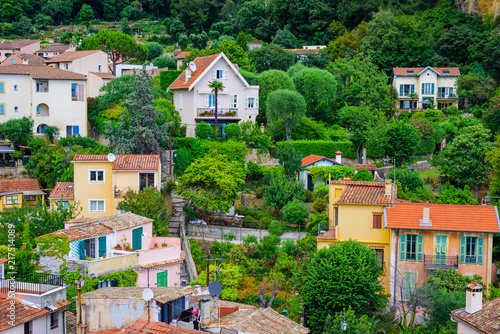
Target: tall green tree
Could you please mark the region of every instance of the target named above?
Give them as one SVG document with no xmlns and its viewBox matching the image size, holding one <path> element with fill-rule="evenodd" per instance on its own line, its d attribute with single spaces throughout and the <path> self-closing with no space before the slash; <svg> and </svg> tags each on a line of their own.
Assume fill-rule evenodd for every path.
<svg viewBox="0 0 500 334">
<path fill-rule="evenodd" d="M 359 162 L 361 162 L 362 151 L 363 145 L 367 140 L 369 131 L 373 125 L 374 117 L 374 112 L 367 107 L 345 107 L 339 110 L 339 119 L 349 131 L 351 135 L 350 139 L 356 147 L 357 157 Z"/>
<path fill-rule="evenodd" d="M 473 106 L 480 105 L 488 102 L 494 96 L 496 87 L 496 82 L 485 74 L 477 73 L 472 74 L 459 76 L 456 83 L 457 87 L 457 91 L 460 97 L 460 103 L 464 105 L 465 109 L 468 109 L 469 104 Z"/>
<path fill-rule="evenodd" d="M 268 184 L 265 190 L 264 196 L 266 205 L 270 206 L 274 209 L 277 216 L 279 216 L 281 211 L 284 206 L 295 198 L 301 200 L 305 200 L 305 191 L 304 186 L 301 182 L 295 181 L 289 181 L 283 173 L 275 173 L 265 177 L 267 177 L 269 180 Z"/>
<path fill-rule="evenodd" d="M 259 100 L 261 103 L 259 106 L 259 117 L 261 122 L 265 121 L 267 110 L 267 99 L 270 93 L 278 89 L 283 89 L 294 90 L 293 82 L 286 72 L 279 70 L 269 70 L 263 72 L 259 74 L 258 78 L 259 90 Z"/>
<path fill-rule="evenodd" d="M 31 117 L 25 117 L 18 119 L 11 119 L 5 122 L 0 124 L 0 135 L 3 139 L 7 139 L 17 146 L 24 146 L 28 145 L 28 141 L 32 136 L 34 121 Z"/>
<path fill-rule="evenodd" d="M 295 63 L 295 55 L 292 53 L 283 49 L 277 45 L 273 44 L 269 44 L 258 48 L 254 49 L 249 52 L 249 57 L 252 65 L 257 72 L 261 72 L 272 69 L 276 69 L 285 71 L 291 66 Z"/>
<path fill-rule="evenodd" d="M 303 96 L 296 92 L 289 90 L 280 89 L 273 92 L 268 96 L 267 103 L 267 120 L 271 122 L 280 119 L 284 121 L 287 141 L 291 141 L 291 132 L 293 128 L 302 118 L 305 114 L 306 104 Z"/>
<path fill-rule="evenodd" d="M 300 171 L 304 170 L 304 167 L 302 165 L 302 161 L 303 155 L 298 151 L 292 148 L 290 144 L 285 144 L 278 150 L 277 154 L 279 161 L 280 165 L 283 167 L 285 174 L 288 178 L 289 182 L 296 179 Z"/>
<path fill-rule="evenodd" d="M 416 150 L 420 139 L 417 130 L 411 125 L 403 121 L 399 121 L 394 123 L 388 131 L 388 141 L 385 146 L 385 153 L 390 157 L 396 159 L 398 165 L 411 162 L 413 160 L 413 156 Z"/>
<path fill-rule="evenodd" d="M 90 22 L 93 18 L 94 20 L 94 12 L 93 7 L 87 4 L 83 4 L 81 8 L 79 13 L 80 21 L 83 22 Z"/>
</svg>

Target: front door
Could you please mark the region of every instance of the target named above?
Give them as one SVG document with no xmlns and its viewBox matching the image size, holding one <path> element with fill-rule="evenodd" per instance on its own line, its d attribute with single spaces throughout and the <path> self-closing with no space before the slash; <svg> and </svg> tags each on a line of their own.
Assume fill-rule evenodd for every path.
<svg viewBox="0 0 500 334">
<path fill-rule="evenodd" d="M 314 187 L 312 174 L 308 174 L 307 177 L 307 189 L 311 191 L 311 192 L 314 191 Z"/>
<path fill-rule="evenodd" d="M 142 241 L 143 227 L 140 227 L 133 230 L 132 231 L 132 247 L 134 251 L 142 249 Z"/>
<path fill-rule="evenodd" d="M 445 265 L 446 263 L 446 257 L 447 245 L 446 247 L 447 241 L 447 236 L 440 235 L 436 236 L 435 253 L 436 258 L 435 263 L 436 264 Z"/>
</svg>

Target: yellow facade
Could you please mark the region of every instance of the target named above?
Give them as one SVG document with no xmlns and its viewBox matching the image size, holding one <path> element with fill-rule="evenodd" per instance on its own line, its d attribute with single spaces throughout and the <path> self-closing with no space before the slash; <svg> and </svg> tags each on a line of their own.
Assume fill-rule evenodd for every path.
<svg viewBox="0 0 500 334">
<path fill-rule="evenodd" d="M 58 206 L 58 202 L 63 201 L 67 201 L 69 205 L 74 205 L 75 203 L 74 199 L 68 199 L 64 198 L 56 199 L 52 198 L 48 200 L 50 201 L 50 207 L 53 208 L 57 208 Z"/>
<path fill-rule="evenodd" d="M 21 191 L 20 193 L 7 194 L 0 196 L 0 211 L 3 212 L 8 209 L 10 209 L 14 207 L 18 207 L 25 203 L 30 206 L 37 206 L 44 202 L 44 195 L 34 195 L 35 200 L 31 201 L 26 200 Z"/>
</svg>

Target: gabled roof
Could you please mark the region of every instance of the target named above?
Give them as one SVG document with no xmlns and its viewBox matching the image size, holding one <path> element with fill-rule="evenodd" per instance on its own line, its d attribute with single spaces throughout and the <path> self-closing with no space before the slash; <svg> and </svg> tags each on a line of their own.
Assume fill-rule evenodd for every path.
<svg viewBox="0 0 500 334">
<path fill-rule="evenodd" d="M 322 156 L 312 154 L 302 159 L 302 166 L 305 167 L 322 160 L 326 160 L 331 162 L 335 165 L 343 165 L 338 163 L 333 159 Z"/>
<path fill-rule="evenodd" d="M 389 205 L 394 203 L 395 199 L 394 185 L 391 185 L 391 195 L 385 196 L 385 182 L 351 181 L 342 181 L 332 180 L 329 184 L 342 184 L 346 186 L 336 204 L 354 204 L 377 205 Z"/>
<path fill-rule="evenodd" d="M 356 164 L 355 166 L 355 170 L 366 169 L 364 170 L 373 171 L 377 171 L 378 169 L 376 165 L 364 164 Z"/>
<path fill-rule="evenodd" d="M 74 183 L 72 182 L 58 182 L 52 191 L 48 199 L 74 199 Z"/>
<path fill-rule="evenodd" d="M 170 325 L 163 322 L 149 322 L 143 319 L 138 318 L 131 324 L 123 328 L 108 330 L 90 332 L 89 334 L 191 334 L 206 333 L 206 332 Z"/>
<path fill-rule="evenodd" d="M 83 300 L 88 299 L 136 299 L 143 300 L 142 295 L 143 292 L 146 287 L 107 287 L 85 293 L 81 296 Z M 190 286 L 182 287 L 184 286 L 176 286 L 174 287 L 153 287 L 149 288 L 153 291 L 153 299 L 161 303 L 166 303 L 188 295 L 196 293 L 196 289 Z"/>
<path fill-rule="evenodd" d="M 220 323 L 218 320 L 211 323 L 206 326 L 208 328 L 217 328 L 224 327 L 251 334 L 275 334 L 279 333 L 296 334 L 305 334 L 309 333 L 309 330 L 290 319 L 282 315 L 270 308 L 263 308 L 265 309 L 245 310 L 239 310 L 228 315 L 220 318 Z"/>
<path fill-rule="evenodd" d="M 188 51 L 184 51 L 180 53 L 175 57 L 173 58 L 175 59 L 185 59 L 189 54 L 190 56 L 190 52 Z"/>
<path fill-rule="evenodd" d="M 50 63 L 69 62 L 73 61 L 77 59 L 82 58 L 87 56 L 98 52 L 103 52 L 100 50 L 87 50 L 85 51 L 67 51 L 63 53 L 50 58 L 50 59 L 46 60 L 45 63 L 50 64 Z"/>
<path fill-rule="evenodd" d="M 120 171 L 137 170 L 144 170 L 153 171 L 158 170 L 160 163 L 160 155 L 115 155 L 115 160 L 113 164 L 112 170 Z M 99 155 L 77 154 L 73 157 L 73 162 L 108 162 L 108 156 L 103 154 Z"/>
<path fill-rule="evenodd" d="M 458 76 L 460 75 L 460 71 L 458 67 L 441 68 L 433 67 L 428 66 L 428 67 L 401 68 L 393 68 L 393 72 L 395 76 L 418 76 L 424 71 L 427 69 L 430 69 L 440 76 Z M 445 73 L 447 71 L 450 73 Z"/>
<path fill-rule="evenodd" d="M 103 217 L 89 218 L 82 218 L 74 219 L 64 223 L 79 224 L 98 224 L 112 230 L 118 231 L 143 225 L 152 222 L 153 220 L 130 212 L 126 212 L 126 213 L 108 216 Z M 75 225 L 71 228 L 81 225 Z"/>
<path fill-rule="evenodd" d="M 143 269 L 152 268 L 160 266 L 182 262 L 185 260 L 185 251 L 181 251 L 181 254 L 179 258 L 169 259 L 151 263 L 145 264 L 140 267 Z"/>
<path fill-rule="evenodd" d="M 194 61 L 196 66 L 196 70 L 192 72 L 190 79 L 186 81 L 186 72 L 188 69 L 187 67 L 167 89 L 177 89 L 188 88 L 189 90 L 193 89 L 200 79 L 206 75 L 217 61 L 222 58 L 225 60 L 228 66 L 242 81 L 246 87 L 249 87 L 248 83 L 241 75 L 237 69 L 229 60 L 223 53 L 219 53 L 221 54 L 217 54 L 201 57 L 197 57 Z"/>
<path fill-rule="evenodd" d="M 33 190 L 39 190 L 41 189 L 36 179 L 0 179 L 0 193 L 9 192 L 13 192 L 17 191 L 19 192 Z"/>
<path fill-rule="evenodd" d="M 14 302 L 15 311 L 15 315 L 14 319 L 8 318 L 12 301 L 6 294 L 0 294 L 0 331 L 13 327 L 9 324 L 13 319 L 14 323 L 14 326 L 18 326 L 24 323 L 45 315 L 48 315 L 61 309 L 68 307 L 72 303 L 66 300 L 62 302 L 57 303 L 53 305 L 54 310 L 50 310 L 47 308 L 38 309 L 21 303 L 16 300 Z"/>
<path fill-rule="evenodd" d="M 385 223 L 387 228 L 410 229 L 435 230 L 456 231 L 485 232 L 489 232 L 500 233 L 500 221 L 498 217 L 497 209 L 495 206 L 477 205 L 460 205 L 440 204 L 418 203 L 396 203 L 393 207 L 385 208 Z M 421 226 L 420 220 L 423 219 L 423 213 L 424 207 L 429 207 L 429 218 L 431 222 L 431 226 Z"/>
<path fill-rule="evenodd" d="M 51 235 L 62 236 L 67 237 L 69 241 L 73 241 L 78 240 L 85 239 L 112 234 L 113 230 L 109 228 L 98 223 L 83 223 L 71 227 L 67 229 L 60 230 L 50 233 Z"/>
<path fill-rule="evenodd" d="M 26 65 L 44 65 L 44 58 L 34 54 L 23 54 L 19 55 L 15 54 L 13 54 L 8 57 L 2 62 L 2 66 L 12 65 L 11 60 L 13 57 L 15 62 L 14 64 L 23 64 L 23 60 L 27 58 L 28 64 Z"/>
<path fill-rule="evenodd" d="M 51 45 L 45 48 L 39 50 L 35 52 L 37 53 L 44 52 L 64 52 L 72 47 L 72 45 L 68 44 L 62 44 L 58 45 Z"/>
<path fill-rule="evenodd" d="M 43 65 L 28 65 L 14 64 L 0 67 L 0 74 L 19 75 L 30 75 L 34 79 L 62 80 L 87 80 L 85 75 L 78 74 L 73 72 L 62 70 L 47 66 Z"/>
<path fill-rule="evenodd" d="M 465 311 L 465 307 L 460 309 L 455 310 L 451 312 L 451 315 L 454 319 L 464 323 L 474 328 L 482 333 L 500 333 L 500 298 L 497 298 L 483 303 L 483 308 L 477 312 L 470 314 Z"/>
<path fill-rule="evenodd" d="M 40 42 L 37 40 L 17 40 L 13 42 L 5 42 L 0 44 L 0 50 L 8 50 L 19 49 L 26 46 Z"/>
</svg>

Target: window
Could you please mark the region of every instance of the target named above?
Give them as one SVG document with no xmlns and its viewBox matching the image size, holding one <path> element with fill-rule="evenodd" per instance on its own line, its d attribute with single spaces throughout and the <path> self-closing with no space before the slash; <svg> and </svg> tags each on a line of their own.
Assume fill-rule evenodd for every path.
<svg viewBox="0 0 500 334">
<path fill-rule="evenodd" d="M 18 85 L 14 85 L 14 91 L 17 91 L 18 89 Z"/>
<path fill-rule="evenodd" d="M 103 65 L 99 64 L 97 66 L 97 70 L 100 74 L 102 71 L 102 66 Z"/>
<path fill-rule="evenodd" d="M 411 101 L 400 101 L 400 109 L 410 109 Z"/>
<path fill-rule="evenodd" d="M 246 98 L 246 102 L 245 104 L 246 108 L 251 109 L 259 108 L 258 107 L 258 98 L 252 97 L 248 97 L 250 98 Z"/>
<path fill-rule="evenodd" d="M 42 81 L 38 80 L 36 83 L 36 92 L 49 92 L 48 87 L 48 81 Z"/>
<path fill-rule="evenodd" d="M 104 181 L 104 170 L 89 170 L 89 183 L 103 183 Z"/>
<path fill-rule="evenodd" d="M 438 97 L 441 98 L 452 98 L 453 96 L 453 87 L 438 87 Z"/>
<path fill-rule="evenodd" d="M 400 97 L 407 97 L 411 94 L 413 94 L 415 89 L 413 88 L 416 87 L 412 84 L 401 84 L 400 87 L 400 91 L 399 93 Z"/>
<path fill-rule="evenodd" d="M 84 101 L 85 97 L 85 93 L 84 90 L 85 88 L 83 83 L 72 83 L 71 86 L 71 97 L 72 101 Z"/>
<path fill-rule="evenodd" d="M 334 226 L 338 226 L 338 208 L 334 208 Z"/>
<path fill-rule="evenodd" d="M 105 212 L 105 200 L 89 200 L 89 212 Z"/>
<path fill-rule="evenodd" d="M 36 201 L 36 195 L 27 195 L 25 196 L 24 197 L 25 201 L 29 201 L 31 202 Z"/>
<path fill-rule="evenodd" d="M 44 130 L 47 125 L 45 124 L 40 124 L 37 128 L 37 133 L 44 133 Z"/>
<path fill-rule="evenodd" d="M 32 321 L 30 321 L 25 323 L 24 324 L 24 334 L 32 334 Z"/>
<path fill-rule="evenodd" d="M 434 84 L 428 83 L 422 83 L 422 94 L 427 95 L 433 95 L 434 93 Z"/>
<path fill-rule="evenodd" d="M 373 214 L 373 228 L 376 229 L 381 229 L 382 227 L 382 214 Z"/>
<path fill-rule="evenodd" d="M 6 204 L 9 205 L 13 205 L 18 203 L 18 197 L 16 196 L 6 196 Z"/>
<path fill-rule="evenodd" d="M 238 95 L 233 95 L 232 98 L 232 108 L 237 108 L 238 106 Z"/>
<path fill-rule="evenodd" d="M 423 255 L 423 235 L 405 234 L 401 234 L 400 239 L 400 261 L 422 261 Z"/>
<path fill-rule="evenodd" d="M 153 173 L 139 173 L 139 190 L 143 190 L 150 187 L 154 187 L 155 174 Z"/>
<path fill-rule="evenodd" d="M 64 69 L 67 70 L 69 69 L 69 64 L 67 63 L 64 64 Z"/>
<path fill-rule="evenodd" d="M 18 106 L 14 106 L 14 112 L 18 112 Z"/>
<path fill-rule="evenodd" d="M 0 115 L 5 115 L 5 105 L 4 103 L 0 103 Z"/>
<path fill-rule="evenodd" d="M 208 107 L 215 107 L 215 95 L 209 95 L 208 98 L 209 98 Z"/>
<path fill-rule="evenodd" d="M 384 250 L 382 249 L 375 249 L 376 254 L 377 258 L 377 261 L 380 266 L 380 269 L 383 270 L 384 260 L 383 262 L 384 256 Z"/>
<path fill-rule="evenodd" d="M 226 79 L 228 78 L 228 74 L 226 70 L 213 70 L 213 79 Z"/>
<path fill-rule="evenodd" d="M 60 210 L 65 210 L 69 209 L 69 201 L 67 200 L 57 200 L 56 203 L 57 209 Z"/>
<path fill-rule="evenodd" d="M 0 82 L 0 93 L 5 93 L 5 82 Z"/>
<path fill-rule="evenodd" d="M 483 264 L 483 248 L 484 238 L 480 237 L 460 237 L 460 263 L 473 264 Z"/>
<path fill-rule="evenodd" d="M 164 271 L 162 272 L 158 272 L 157 275 L 157 287 L 167 287 L 168 285 L 168 271 Z"/>
<path fill-rule="evenodd" d="M 13 58 L 11 58 L 11 62 L 10 60 L 11 64 L 15 64 L 15 59 Z"/>
<path fill-rule="evenodd" d="M 66 127 L 66 136 L 75 136 L 79 135 L 79 126 L 75 126 L 69 125 L 67 126 Z"/>
<path fill-rule="evenodd" d="M 58 327 L 58 313 L 51 313 L 50 316 L 50 323 L 51 329 Z"/>
</svg>

